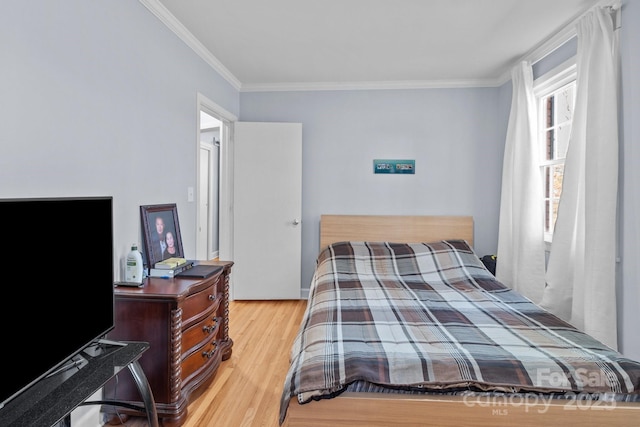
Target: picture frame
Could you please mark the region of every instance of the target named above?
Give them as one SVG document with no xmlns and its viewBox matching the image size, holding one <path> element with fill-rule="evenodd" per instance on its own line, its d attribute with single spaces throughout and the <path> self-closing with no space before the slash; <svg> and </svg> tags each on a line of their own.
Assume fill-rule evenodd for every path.
<svg viewBox="0 0 640 427">
<path fill-rule="evenodd" d="M 140 206 L 141 219 L 144 242 L 144 252 L 147 265 L 148 268 L 154 268 L 156 263 L 165 259 L 173 257 L 184 257 L 182 242 L 176 203 L 171 204 L 145 205 Z M 171 240 L 173 240 L 173 246 L 171 246 Z"/>
</svg>

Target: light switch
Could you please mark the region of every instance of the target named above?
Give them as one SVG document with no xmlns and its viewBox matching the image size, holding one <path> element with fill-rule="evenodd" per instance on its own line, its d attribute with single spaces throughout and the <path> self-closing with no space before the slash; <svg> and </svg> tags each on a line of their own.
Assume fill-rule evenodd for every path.
<svg viewBox="0 0 640 427">
<path fill-rule="evenodd" d="M 188 202 L 193 202 L 194 200 L 194 188 L 192 187 L 188 187 L 188 192 L 187 199 L 188 197 Z"/>
</svg>

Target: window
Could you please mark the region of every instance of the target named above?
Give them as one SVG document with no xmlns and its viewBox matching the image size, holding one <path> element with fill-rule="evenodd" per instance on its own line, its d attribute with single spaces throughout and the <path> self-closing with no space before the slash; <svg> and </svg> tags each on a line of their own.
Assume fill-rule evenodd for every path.
<svg viewBox="0 0 640 427">
<path fill-rule="evenodd" d="M 539 162 L 543 186 L 544 224 L 544 234 L 546 242 L 551 242 L 561 194 L 565 159 L 568 146 L 574 110 L 576 82 L 575 61 L 571 61 L 551 71 L 534 82 L 534 88 L 538 110 L 538 126 L 537 137 L 539 149 Z"/>
</svg>

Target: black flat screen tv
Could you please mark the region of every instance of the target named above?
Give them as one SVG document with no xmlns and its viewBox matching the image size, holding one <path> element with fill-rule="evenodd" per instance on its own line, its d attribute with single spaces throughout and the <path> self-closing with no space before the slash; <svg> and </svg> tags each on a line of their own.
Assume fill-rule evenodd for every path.
<svg viewBox="0 0 640 427">
<path fill-rule="evenodd" d="M 0 244 L 4 267 L 0 275 L 1 287 L 0 292 L 4 315 L 0 328 L 2 344 L 2 366 L 6 370 L 0 382 L 0 410 L 9 402 L 44 378 L 60 370 L 66 362 L 114 328 L 114 303 L 113 218 L 112 197 L 64 197 L 56 198 L 0 199 Z"/>
</svg>

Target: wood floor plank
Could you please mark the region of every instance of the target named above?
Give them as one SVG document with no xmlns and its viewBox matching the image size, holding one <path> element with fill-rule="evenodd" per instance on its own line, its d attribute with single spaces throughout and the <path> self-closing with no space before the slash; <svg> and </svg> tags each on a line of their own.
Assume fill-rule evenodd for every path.
<svg viewBox="0 0 640 427">
<path fill-rule="evenodd" d="M 306 300 L 278 300 L 274 301 L 231 301 L 229 309 L 229 335 L 234 342 L 231 358 L 221 364 L 211 385 L 195 400 L 190 403 L 187 417 L 184 427 L 278 427 L 278 418 L 280 397 L 289 363 L 289 352 L 298 329 L 306 306 Z M 142 417 L 132 417 L 123 424 L 126 427 L 148 427 L 146 419 Z"/>
</svg>

